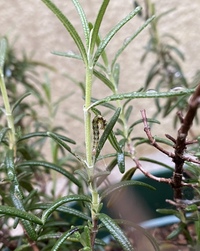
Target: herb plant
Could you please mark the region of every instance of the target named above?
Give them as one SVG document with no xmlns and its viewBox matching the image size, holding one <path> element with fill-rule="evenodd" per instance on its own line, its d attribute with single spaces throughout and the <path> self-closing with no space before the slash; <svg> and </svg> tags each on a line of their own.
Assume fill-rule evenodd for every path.
<svg viewBox="0 0 200 251">
<path fill-rule="evenodd" d="M 103 39 L 100 35 L 100 27 L 110 0 L 103 0 L 94 23 L 89 23 L 83 9 L 78 0 L 72 0 L 75 8 L 79 15 L 85 38 L 81 37 L 71 22 L 51 0 L 41 0 L 52 11 L 71 36 L 78 49 L 78 53 L 54 52 L 58 55 L 82 61 L 85 67 L 85 80 L 82 88 L 84 95 L 84 106 L 83 110 L 84 122 L 85 146 L 83 154 L 76 152 L 74 145 L 76 140 L 66 137 L 61 127 L 55 128 L 51 122 L 41 124 L 38 117 L 38 123 L 33 127 L 26 128 L 24 120 L 24 109 L 18 113 L 19 109 L 26 99 L 27 93 L 21 96 L 15 95 L 16 100 L 12 103 L 7 86 L 6 65 L 8 54 L 7 40 L 2 37 L 0 45 L 0 85 L 3 103 L 1 120 L 6 120 L 6 125 L 1 127 L 0 136 L 2 161 L 1 170 L 1 185 L 4 189 L 1 193 L 1 202 L 0 209 L 3 237 L 1 237 L 2 245 L 2 250 L 41 250 L 104 250 L 105 242 L 100 236 L 101 232 L 106 231 L 114 237 L 123 250 L 136 250 L 124 230 L 125 225 L 131 229 L 136 229 L 148 238 L 154 250 L 160 250 L 158 245 L 154 239 L 146 230 L 131 222 L 127 222 L 122 219 L 115 220 L 101 210 L 105 206 L 104 199 L 116 191 L 120 192 L 126 186 L 143 186 L 147 189 L 154 189 L 147 184 L 131 179 L 136 169 L 140 170 L 148 177 L 171 184 L 174 191 L 175 214 L 182 219 L 182 226 L 187 226 L 181 192 L 182 186 L 198 187 L 197 182 L 184 182 L 182 178 L 184 163 L 188 163 L 188 169 L 192 169 L 195 174 L 193 164 L 199 164 L 199 161 L 184 156 L 186 146 L 192 143 L 199 144 L 198 139 L 191 142 L 186 139 L 189 130 L 195 117 L 199 102 L 199 88 L 185 88 L 186 86 L 175 91 L 160 91 L 159 84 L 156 91 L 147 91 L 151 80 L 156 73 L 152 70 L 159 67 L 160 61 L 156 62 L 150 72 L 146 86 L 138 91 L 123 93 L 118 93 L 120 67 L 117 62 L 118 58 L 139 33 L 150 23 L 155 37 L 157 17 L 151 15 L 145 20 L 143 25 L 119 48 L 113 59 L 109 59 L 106 52 L 106 47 L 120 29 L 141 11 L 141 7 L 137 7 L 111 29 Z M 179 116 L 182 125 L 175 140 L 171 135 L 167 135 L 168 141 L 161 138 L 161 142 L 170 145 L 174 144 L 175 152 L 171 153 L 160 146 L 152 136 L 148 123 L 157 123 L 156 119 L 147 119 L 146 112 L 142 110 L 142 120 L 133 121 L 131 100 L 151 98 L 155 100 L 187 97 L 193 93 L 186 116 Z M 135 155 L 134 146 L 148 142 L 172 159 L 175 163 L 174 176 L 170 179 L 158 178 L 146 172 Z M 72 188 L 60 196 L 56 196 L 55 190 L 49 196 L 42 184 L 54 171 L 64 176 Z M 41 85 L 43 94 L 39 101 L 46 106 L 50 118 L 54 118 L 59 104 L 68 94 L 52 104 L 50 84 L 46 82 Z M 113 94 L 98 100 L 92 95 L 94 76 L 100 80 L 100 84 L 106 86 Z M 121 181 L 103 188 L 100 186 L 113 170 L 118 167 L 122 175 Z M 133 146 L 132 132 L 137 124 L 143 123 L 148 140 L 137 138 L 137 143 Z M 19 237 L 12 237 L 8 222 L 9 218 L 15 218 L 11 226 L 15 228 L 19 223 L 24 231 Z M 46 147 L 45 139 L 50 139 L 46 143 L 51 142 L 51 150 L 52 156 L 44 156 L 39 152 Z M 99 170 L 98 163 L 102 158 L 107 159 L 109 163 L 104 171 Z M 136 166 L 126 171 L 125 158 L 131 158 Z M 103 154 L 102 150 L 106 142 L 110 142 L 113 151 Z M 36 88 L 25 81 L 24 86 L 29 86 L 28 91 L 34 92 Z M 195 207 L 197 225 L 199 216 Z M 105 117 L 106 112 L 111 118 L 107 121 Z M 157 48 L 156 41 L 152 48 Z M 156 55 L 161 52 L 155 50 Z M 57 176 L 53 176 L 56 183 Z M 36 95 L 37 99 L 42 95 Z M 186 209 L 192 211 L 191 207 Z M 36 114 L 36 110 L 31 114 Z"/>
</svg>

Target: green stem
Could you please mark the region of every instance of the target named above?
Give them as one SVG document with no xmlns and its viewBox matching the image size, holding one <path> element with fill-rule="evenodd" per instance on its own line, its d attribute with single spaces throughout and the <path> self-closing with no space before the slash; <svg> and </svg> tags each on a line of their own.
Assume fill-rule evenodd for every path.
<svg viewBox="0 0 200 251">
<path fill-rule="evenodd" d="M 0 87 L 2 95 L 4 105 L 5 109 L 5 113 L 7 121 L 8 126 L 10 130 L 8 133 L 9 135 L 9 148 L 15 150 L 15 142 L 16 144 L 15 133 L 14 120 L 12 115 L 12 111 L 11 110 L 9 101 L 5 84 L 4 80 L 3 69 L 0 69 Z"/>
<path fill-rule="evenodd" d="M 86 153 L 86 160 L 87 166 L 89 169 L 93 169 L 92 160 L 92 146 L 91 141 L 92 143 L 91 137 L 92 133 L 91 132 L 91 114 L 88 108 L 91 104 L 91 100 L 92 84 L 93 71 L 93 67 L 91 67 L 87 66 L 86 71 L 86 80 L 85 99 L 85 107 L 84 111 L 85 129 L 85 135 Z"/>
</svg>

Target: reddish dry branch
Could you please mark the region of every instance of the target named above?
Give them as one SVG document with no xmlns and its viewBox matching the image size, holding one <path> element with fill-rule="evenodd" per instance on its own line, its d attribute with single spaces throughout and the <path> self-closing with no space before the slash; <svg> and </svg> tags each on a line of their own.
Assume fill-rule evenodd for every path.
<svg viewBox="0 0 200 251">
<path fill-rule="evenodd" d="M 193 123 L 193 121 L 196 115 L 196 113 L 200 103 L 200 84 L 199 84 L 189 102 L 189 105 L 188 110 L 184 118 L 181 115 L 181 123 L 182 123 L 180 128 L 178 131 L 178 133 L 176 141 L 174 155 L 173 160 L 175 164 L 175 171 L 173 177 L 173 182 L 174 194 L 174 198 L 175 200 L 180 199 L 182 199 L 182 193 L 181 189 L 182 185 L 183 167 L 185 160 L 190 161 L 194 161 L 191 158 L 187 159 L 184 156 L 185 151 L 187 144 L 187 139 L 188 133 Z"/>
<path fill-rule="evenodd" d="M 138 159 L 134 158 L 133 160 L 136 164 L 137 168 L 147 177 L 152 179 L 158 182 L 168 183 L 169 184 L 171 183 L 171 179 L 169 178 L 157 177 L 148 172 L 143 169 L 141 164 L 140 163 Z"/>
<path fill-rule="evenodd" d="M 157 143 L 153 137 L 151 133 L 150 128 L 147 121 L 146 111 L 145 110 L 141 110 L 141 113 L 144 125 L 144 130 L 151 144 L 152 145 L 157 149 L 162 152 L 168 156 L 172 158 L 174 157 L 174 153 L 167 151 L 159 145 Z"/>
<path fill-rule="evenodd" d="M 158 178 L 145 171 L 138 162 L 136 163 L 139 169 L 147 176 L 156 180 L 160 182 L 165 182 L 171 184 L 174 190 L 174 197 L 175 201 L 182 198 L 182 186 L 189 185 L 182 181 L 183 175 L 183 166 L 185 161 L 192 162 L 200 165 L 200 161 L 198 160 L 184 155 L 187 145 L 197 142 L 195 141 L 187 141 L 187 136 L 189 131 L 191 127 L 200 103 L 200 84 L 199 84 L 189 102 L 188 110 L 184 118 L 180 111 L 178 114 L 181 123 L 181 127 L 178 131 L 177 138 L 175 139 L 166 133 L 166 137 L 171 140 L 174 144 L 174 153 L 168 151 L 163 148 L 156 142 L 151 133 L 150 128 L 147 121 L 146 111 L 142 109 L 141 113 L 143 120 L 144 126 L 144 130 L 152 146 L 153 146 L 161 152 L 165 154 L 171 158 L 175 164 L 175 170 L 172 179 L 167 179 Z"/>
</svg>

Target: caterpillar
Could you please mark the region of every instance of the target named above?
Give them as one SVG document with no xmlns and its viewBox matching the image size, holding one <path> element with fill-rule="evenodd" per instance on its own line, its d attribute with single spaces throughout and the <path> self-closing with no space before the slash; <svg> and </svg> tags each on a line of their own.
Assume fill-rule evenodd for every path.
<svg viewBox="0 0 200 251">
<path fill-rule="evenodd" d="M 96 152 L 97 146 L 98 148 L 100 129 L 105 129 L 106 124 L 106 120 L 100 115 L 96 115 L 98 116 L 95 116 L 92 122 L 93 134 L 93 149 L 92 151 L 94 155 Z"/>
</svg>

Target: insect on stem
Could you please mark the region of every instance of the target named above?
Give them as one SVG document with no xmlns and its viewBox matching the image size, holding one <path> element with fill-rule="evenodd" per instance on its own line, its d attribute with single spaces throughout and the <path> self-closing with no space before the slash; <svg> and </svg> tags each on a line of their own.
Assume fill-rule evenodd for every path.
<svg viewBox="0 0 200 251">
<path fill-rule="evenodd" d="M 100 129 L 105 129 L 106 124 L 106 120 L 100 115 L 96 115 L 98 116 L 95 116 L 92 122 L 93 132 L 93 148 L 92 152 L 94 156 L 96 153 L 96 152 L 98 145 L 99 141 Z"/>
</svg>

